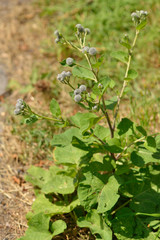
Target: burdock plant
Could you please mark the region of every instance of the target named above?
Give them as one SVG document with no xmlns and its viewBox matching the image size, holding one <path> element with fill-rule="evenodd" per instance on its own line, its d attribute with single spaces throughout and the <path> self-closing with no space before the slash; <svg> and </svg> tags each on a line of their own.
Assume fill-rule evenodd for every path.
<svg viewBox="0 0 160 240">
<path fill-rule="evenodd" d="M 138 36 L 147 23 L 147 12 L 142 10 L 131 14 L 135 29 L 135 35 L 132 42 L 126 33 L 119 43 L 127 50 L 113 52 L 111 56 L 123 62 L 126 68 L 121 89 L 116 90 L 116 84 L 108 75 L 102 75 L 100 69 L 103 65 L 103 60 L 96 48 L 91 46 L 86 40 L 90 30 L 77 23 L 75 27 L 75 35 L 77 39 L 77 44 L 68 41 L 62 33 L 55 31 L 57 44 L 66 44 L 78 52 L 85 60 L 81 65 L 71 57 L 64 59 L 60 64 L 68 69 L 58 74 L 57 79 L 60 83 L 68 85 L 71 89 L 70 96 L 84 111 L 77 113 L 71 117 L 67 118 L 62 117 L 60 108 L 56 100 L 52 99 L 50 109 L 53 117 L 42 116 L 36 113 L 22 100 L 16 105 L 15 114 L 19 114 L 25 117 L 25 122 L 30 123 L 44 119 L 51 120 L 58 127 L 64 129 L 61 134 L 55 135 L 51 141 L 54 151 L 54 164 L 48 170 L 33 166 L 27 171 L 26 180 L 32 183 L 36 188 L 36 199 L 32 207 L 32 211 L 27 214 L 28 223 L 29 227 L 21 240 L 51 240 L 55 236 L 61 234 L 58 239 L 64 239 L 68 232 L 67 227 L 66 216 L 70 216 L 73 227 L 89 228 L 92 235 L 97 239 L 110 240 L 115 239 L 122 240 L 137 239 L 154 240 L 159 239 L 160 225 L 160 182 L 159 178 L 160 162 L 160 134 L 148 135 L 145 129 L 126 117 L 122 118 L 120 112 L 120 107 L 126 88 L 137 76 L 137 71 L 131 68 L 131 62 Z M 112 97 L 108 97 L 111 91 L 119 93 Z M 92 88 L 87 84 L 87 80 L 92 81 Z"/>
</svg>

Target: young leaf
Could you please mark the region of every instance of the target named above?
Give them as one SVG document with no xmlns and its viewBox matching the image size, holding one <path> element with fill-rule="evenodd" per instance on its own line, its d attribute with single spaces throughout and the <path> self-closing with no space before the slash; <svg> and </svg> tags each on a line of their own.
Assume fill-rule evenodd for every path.
<svg viewBox="0 0 160 240">
<path fill-rule="evenodd" d="M 112 240 L 112 232 L 110 228 L 107 225 L 103 219 L 101 215 L 98 214 L 96 210 L 92 210 L 92 211 L 88 213 L 85 217 L 82 217 L 78 218 L 77 225 L 82 228 L 82 227 L 87 228 L 89 228 L 91 230 L 92 234 L 97 234 L 101 237 L 95 238 L 98 240 L 98 239 L 107 240 Z"/>
<path fill-rule="evenodd" d="M 101 96 L 104 94 L 108 87 L 112 88 L 110 89 L 114 88 L 115 84 L 115 83 L 112 79 L 107 76 L 103 76 L 100 80 L 100 84 L 101 83 L 103 87 L 102 86 Z"/>
<path fill-rule="evenodd" d="M 92 64 L 92 67 L 95 68 L 100 69 L 98 68 L 102 65 L 104 58 L 104 56 L 100 56 L 102 57 L 98 58 L 97 62 L 94 64 Z"/>
<path fill-rule="evenodd" d="M 138 75 L 138 74 L 134 69 L 130 69 L 128 72 L 128 75 L 126 79 L 131 79 L 131 80 L 135 79 Z"/>
<path fill-rule="evenodd" d="M 36 122 L 37 120 L 38 122 L 38 117 L 36 115 L 32 115 L 29 117 L 24 119 L 24 123 L 27 124 L 32 124 Z"/>
<path fill-rule="evenodd" d="M 50 110 L 53 116 L 58 117 L 61 115 L 61 111 L 59 105 L 55 99 L 52 99 L 50 103 Z"/>
<path fill-rule="evenodd" d="M 128 58 L 128 54 L 126 52 L 120 51 L 116 51 L 111 53 L 111 57 L 115 58 L 120 61 L 126 64 L 127 64 Z"/>
<path fill-rule="evenodd" d="M 64 232 L 64 231 L 67 227 L 66 223 L 62 220 L 58 220 L 54 222 L 53 222 L 50 228 L 51 232 L 53 233 L 52 236 L 54 236 L 59 235 L 59 234 Z"/>
<path fill-rule="evenodd" d="M 120 40 L 120 44 L 128 49 L 131 49 L 131 45 L 128 43 L 122 40 Z"/>
<path fill-rule="evenodd" d="M 147 20 L 146 19 L 144 20 L 139 24 L 137 25 L 136 30 L 140 30 L 139 31 L 145 27 L 147 23 Z"/>
<path fill-rule="evenodd" d="M 111 210 L 111 208 L 115 205 L 119 198 L 120 197 L 118 193 L 118 189 L 120 185 L 119 180 L 118 182 L 115 176 L 111 176 L 108 181 L 106 185 L 103 188 L 99 195 L 98 202 L 98 207 L 97 209 L 98 213 L 103 213 L 107 211 Z"/>
</svg>

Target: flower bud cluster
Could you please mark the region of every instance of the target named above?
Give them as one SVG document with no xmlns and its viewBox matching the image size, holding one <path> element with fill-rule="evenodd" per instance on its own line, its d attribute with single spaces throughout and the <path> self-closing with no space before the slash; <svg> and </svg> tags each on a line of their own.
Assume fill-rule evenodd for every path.
<svg viewBox="0 0 160 240">
<path fill-rule="evenodd" d="M 85 85 L 80 85 L 80 87 L 74 90 L 74 98 L 75 102 L 80 102 L 82 98 L 81 94 L 87 90 L 85 89 L 87 89 Z"/>
<path fill-rule="evenodd" d="M 131 14 L 132 20 L 133 21 L 137 24 L 138 24 L 142 21 L 141 20 L 146 19 L 146 16 L 149 14 L 147 13 L 149 12 L 142 10 L 134 12 Z"/>
<path fill-rule="evenodd" d="M 68 84 L 66 83 L 68 82 L 70 77 L 71 77 L 72 73 L 69 71 L 65 72 L 67 71 L 63 71 L 63 72 L 57 75 L 57 80 L 61 82 L 62 83 Z"/>
<path fill-rule="evenodd" d="M 18 115 L 22 113 L 25 107 L 24 101 L 22 99 L 18 99 L 16 105 L 14 112 L 15 115 Z"/>
<path fill-rule="evenodd" d="M 55 30 L 54 35 L 58 38 L 55 39 L 55 43 L 61 42 L 60 41 L 62 37 L 58 30 Z"/>
<path fill-rule="evenodd" d="M 78 34 L 82 33 L 86 33 L 84 34 L 88 35 L 90 34 L 90 29 L 88 28 L 84 28 L 81 24 L 77 24 L 76 26 L 78 33 Z"/>
<path fill-rule="evenodd" d="M 81 53 L 85 53 L 83 54 L 87 53 L 92 56 L 96 55 L 97 53 L 97 52 L 96 48 L 92 47 L 84 46 L 86 47 L 83 47 L 81 51 L 83 52 Z"/>
</svg>

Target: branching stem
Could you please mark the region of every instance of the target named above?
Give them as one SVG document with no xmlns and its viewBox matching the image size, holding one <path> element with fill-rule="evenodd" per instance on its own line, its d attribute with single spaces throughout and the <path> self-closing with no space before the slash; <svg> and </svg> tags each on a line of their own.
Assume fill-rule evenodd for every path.
<svg viewBox="0 0 160 240">
<path fill-rule="evenodd" d="M 134 38 L 131 49 L 129 51 L 129 55 L 127 65 L 126 71 L 125 73 L 123 85 L 119 96 L 118 99 L 117 106 L 114 117 L 113 126 L 113 132 L 115 129 L 116 120 L 119 110 L 120 103 L 123 95 L 123 94 L 128 82 L 129 81 L 125 80 L 127 78 L 129 69 L 130 67 L 132 55 L 133 50 L 138 36 L 139 32 L 140 31 L 136 30 L 135 38 Z"/>
</svg>

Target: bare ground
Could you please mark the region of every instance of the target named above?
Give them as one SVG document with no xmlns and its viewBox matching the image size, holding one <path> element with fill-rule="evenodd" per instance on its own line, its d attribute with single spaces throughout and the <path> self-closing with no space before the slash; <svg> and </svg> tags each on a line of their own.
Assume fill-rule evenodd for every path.
<svg viewBox="0 0 160 240">
<path fill-rule="evenodd" d="M 30 77 L 35 58 L 43 58 L 39 50 L 41 41 L 46 34 L 44 30 L 45 28 L 40 20 L 38 16 L 38 11 L 32 5 L 33 0 L 0 0 L 0 14 L 1 18 L 0 25 L 0 54 L 1 56 L 0 63 L 4 78 L 2 75 L 0 84 L 1 88 L 0 103 L 0 121 L 1 125 L 0 138 L 0 203 L 0 239 L 5 240 L 13 240 L 23 235 L 23 234 L 27 227 L 25 216 L 29 209 L 34 199 L 33 191 L 31 190 L 31 186 L 23 180 L 24 173 L 27 167 L 19 163 L 19 154 L 21 154 L 23 147 L 23 142 L 17 137 L 11 135 L 12 128 L 7 120 L 11 118 L 6 110 L 6 104 L 8 103 L 13 106 L 17 97 L 19 98 L 18 91 L 11 92 L 5 89 L 4 77 L 12 80 L 13 78 L 18 83 L 20 87 L 27 85 L 29 77 Z M 2 80 L 3 82 L 3 90 L 2 87 Z"/>
</svg>

